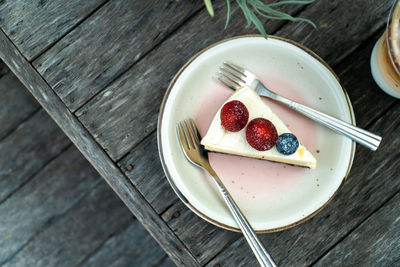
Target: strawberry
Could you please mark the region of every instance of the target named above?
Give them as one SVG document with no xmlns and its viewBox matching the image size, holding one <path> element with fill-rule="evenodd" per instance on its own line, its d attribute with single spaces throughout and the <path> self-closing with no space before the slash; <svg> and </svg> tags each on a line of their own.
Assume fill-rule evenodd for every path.
<svg viewBox="0 0 400 267">
<path fill-rule="evenodd" d="M 247 141 L 251 146 L 257 150 L 261 151 L 265 151 L 271 149 L 275 145 L 278 138 L 277 130 L 273 124 L 269 120 L 262 118 L 256 118 L 251 120 L 248 125 L 246 129 L 246 137 Z"/>
<path fill-rule="evenodd" d="M 245 127 L 248 121 L 249 115 L 248 111 L 246 107 L 242 102 L 235 100 L 228 102 L 222 107 L 220 114 L 221 124 L 227 131 L 235 132 L 239 131 Z"/>
</svg>

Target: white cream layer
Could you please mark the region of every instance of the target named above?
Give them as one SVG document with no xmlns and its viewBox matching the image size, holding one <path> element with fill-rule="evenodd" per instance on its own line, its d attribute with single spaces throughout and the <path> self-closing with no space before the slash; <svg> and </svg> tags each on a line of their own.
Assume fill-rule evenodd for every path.
<svg viewBox="0 0 400 267">
<path fill-rule="evenodd" d="M 317 165 L 317 160 L 300 142 L 299 147 L 295 153 L 291 155 L 284 155 L 279 153 L 275 146 L 269 150 L 265 151 L 259 151 L 250 146 L 246 139 L 245 131 L 246 127 L 238 132 L 230 132 L 224 129 L 222 125 L 221 125 L 220 114 L 221 107 L 215 116 L 211 124 L 207 133 L 201 141 L 201 144 L 204 145 L 207 150 L 242 156 L 268 160 L 278 162 L 308 167 L 312 169 L 315 169 Z M 252 88 L 248 87 L 242 87 L 235 92 L 225 103 L 234 100 L 239 100 L 247 107 L 249 114 L 249 121 L 255 118 L 261 117 L 270 120 L 274 125 L 279 135 L 291 132 L 279 118 Z"/>
</svg>

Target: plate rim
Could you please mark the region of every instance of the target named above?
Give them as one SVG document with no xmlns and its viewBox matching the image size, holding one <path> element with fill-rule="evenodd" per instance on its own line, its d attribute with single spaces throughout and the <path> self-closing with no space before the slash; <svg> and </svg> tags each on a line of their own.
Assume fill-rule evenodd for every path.
<svg viewBox="0 0 400 267">
<path fill-rule="evenodd" d="M 178 187 L 176 186 L 165 162 L 163 153 L 161 136 L 162 118 L 163 117 L 166 103 L 171 91 L 177 80 L 185 69 L 198 57 L 208 50 L 216 46 L 232 40 L 251 37 L 264 38 L 261 34 L 247 34 L 245 35 L 241 35 L 221 40 L 206 47 L 198 52 L 187 61 L 177 72 L 169 84 L 164 95 L 160 108 L 157 124 L 157 140 L 158 152 L 163 170 L 170 185 L 180 200 L 194 213 L 204 220 L 208 222 L 224 229 L 236 232 L 241 232 L 240 228 L 233 227 L 215 220 L 211 218 L 194 207 L 180 191 Z M 307 216 L 293 223 L 280 227 L 262 230 L 257 230 L 254 232 L 261 234 L 282 231 L 296 226 L 312 218 L 328 205 L 331 202 L 341 189 L 346 181 L 352 166 L 354 160 L 356 143 L 352 141 L 349 163 L 345 175 L 336 191 L 332 195 L 322 206 Z M 268 38 L 279 40 L 293 45 L 301 49 L 319 61 L 324 66 L 325 66 L 338 82 L 343 92 L 350 114 L 351 124 L 356 125 L 354 111 L 349 97 L 347 92 L 341 83 L 339 78 L 330 66 L 320 57 L 315 53 L 306 47 L 292 40 L 278 36 L 268 35 Z"/>
</svg>

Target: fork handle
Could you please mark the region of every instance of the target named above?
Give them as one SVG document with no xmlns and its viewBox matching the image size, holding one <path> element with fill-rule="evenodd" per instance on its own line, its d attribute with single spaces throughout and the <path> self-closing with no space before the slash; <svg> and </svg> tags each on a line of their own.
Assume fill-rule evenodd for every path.
<svg viewBox="0 0 400 267">
<path fill-rule="evenodd" d="M 358 143 L 365 146 L 370 149 L 374 151 L 378 148 L 382 138 L 379 136 L 336 118 L 313 109 L 288 99 L 281 96 L 275 95 L 274 99 L 286 105 L 291 108 L 316 121 L 335 131 L 344 135 Z"/>
<path fill-rule="evenodd" d="M 237 223 L 256 257 L 260 265 L 264 267 L 275 267 L 277 266 L 258 238 L 247 220 L 235 202 L 230 194 L 226 189 L 222 182 L 215 172 L 211 168 L 210 174 L 217 186 L 223 198 Z"/>
</svg>

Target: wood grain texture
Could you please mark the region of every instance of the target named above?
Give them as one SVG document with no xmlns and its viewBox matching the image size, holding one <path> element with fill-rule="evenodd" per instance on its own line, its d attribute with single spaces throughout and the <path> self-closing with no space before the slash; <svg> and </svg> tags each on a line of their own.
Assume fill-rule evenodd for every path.
<svg viewBox="0 0 400 267">
<path fill-rule="evenodd" d="M 400 160 L 398 148 L 400 144 L 400 138 L 395 134 L 400 128 L 400 122 L 397 118 L 400 114 L 400 103 L 394 108 L 374 123 L 370 129 L 382 135 L 383 139 L 381 147 L 375 153 L 362 147 L 357 150 L 353 167 L 347 180 L 340 192 L 328 206 L 310 220 L 294 228 L 282 232 L 262 235 L 261 239 L 279 266 L 304 266 L 312 263 L 349 232 L 363 221 L 394 194 L 400 190 L 400 179 L 393 179 L 393 174 L 400 172 Z M 251 266 L 256 263 L 255 257 L 248 253 L 245 240 L 241 238 L 210 262 L 209 266 L 216 264 L 223 266 Z M 354 244 L 353 252 L 363 249 Z"/>
<path fill-rule="evenodd" d="M 202 6 L 201 2 L 193 0 L 189 1 L 176 1 L 170 0 L 161 2 L 153 0 L 130 1 L 116 0 L 108 3 L 101 8 L 91 17 L 74 30 L 34 62 L 35 66 L 60 97 L 70 110 L 74 111 L 104 87 L 159 42 L 198 9 Z"/>
<path fill-rule="evenodd" d="M 90 0 L 80 1 L 76 0 L 68 1 L 59 0 L 51 1 L 34 1 L 12 0 L 0 1 L 0 26 L 16 45 L 26 58 L 30 60 L 41 53 L 52 44 L 65 34 L 72 28 L 80 22 L 95 9 L 106 0 Z"/>
<path fill-rule="evenodd" d="M 160 163 L 157 148 L 156 132 L 155 132 L 146 138 L 132 151 L 118 163 L 122 170 L 151 205 L 154 210 L 159 214 L 165 210 L 168 207 L 178 200 L 178 198 L 173 191 L 166 179 Z"/>
<path fill-rule="evenodd" d="M 225 246 L 241 235 L 220 229 L 202 220 L 185 206 L 177 197 L 166 179 L 159 161 L 156 140 L 156 133 L 153 133 L 143 140 L 138 146 L 119 162 L 119 165 L 136 187 L 158 213 L 164 211 L 167 207 L 172 206 L 165 211 L 162 216 L 163 220 L 167 221 L 169 226 L 175 233 L 188 247 L 201 264 L 205 263 L 209 260 Z"/>
<path fill-rule="evenodd" d="M 5 266 L 76 266 L 88 254 L 106 241 L 109 235 L 121 228 L 127 227 L 133 220 L 131 215 L 123 204 L 107 185 L 99 177 L 96 180 L 97 186 L 82 199 L 77 198 L 74 206 L 60 219 L 54 218 L 53 223 L 31 239 Z M 85 159 L 79 155 L 79 157 L 86 163 Z M 91 190 L 85 187 L 86 192 Z M 143 231 L 141 235 L 147 235 Z M 148 253 L 155 252 L 150 250 Z M 71 179 L 72 175 L 67 178 Z M 164 255 L 161 253 L 160 258 Z M 94 170 L 92 172 L 97 175 Z"/>
<path fill-rule="evenodd" d="M 240 237 L 241 237 L 241 234 L 221 229 L 201 219 L 190 210 L 180 201 L 179 201 L 165 212 L 162 217 L 181 240 L 186 244 L 189 249 L 198 260 L 201 265 L 203 265 L 209 261 L 214 256 L 221 251 L 224 247 L 228 246 Z"/>
<path fill-rule="evenodd" d="M 176 264 L 180 265 L 193 266 L 197 266 L 197 261 L 190 253 L 182 243 L 155 212 L 138 191 L 134 187 L 127 177 L 123 175 L 119 169 L 90 135 L 82 125 L 70 112 L 46 82 L 26 60 L 4 34 L 0 31 L 0 57 L 10 68 L 24 85 L 51 116 L 64 132 L 119 196 L 131 211 L 157 241 Z"/>
<path fill-rule="evenodd" d="M 355 230 L 319 261 L 315 266 L 395 266 L 399 264 L 400 260 L 400 256 L 398 252 L 400 245 L 400 221 L 399 217 L 400 211 L 400 193 L 397 193 L 391 200 L 365 221 Z M 358 248 L 356 252 L 354 246 Z"/>
<path fill-rule="evenodd" d="M 335 64 L 342 60 L 359 46 L 362 41 L 367 39 L 374 33 L 385 25 L 392 3 L 391 1 L 359 0 L 348 1 L 334 0 L 319 0 L 312 4 L 299 15 L 311 19 L 318 26 L 317 30 L 312 30 L 305 24 L 294 24 L 286 25 L 279 31 L 278 35 L 284 37 L 300 42 L 318 54 L 329 64 Z"/>
<path fill-rule="evenodd" d="M 0 61 L 0 77 L 2 77 L 7 74 L 11 72 L 5 63 L 1 60 Z"/>
<path fill-rule="evenodd" d="M 103 262 L 112 262 L 114 266 L 123 266 L 127 264 L 138 266 L 154 265 L 159 262 L 165 266 L 173 266 L 167 256 L 140 224 L 138 221 L 134 220 L 125 206 L 109 189 L 99 192 L 103 195 L 95 197 L 106 198 L 106 207 L 103 203 L 99 204 L 100 211 L 93 211 L 98 207 L 88 201 L 88 196 L 71 207 L 71 197 L 80 198 L 92 190 L 92 186 L 86 186 L 86 192 L 76 184 L 72 187 L 68 183 L 75 183 L 79 179 L 67 177 L 68 181 L 66 181 L 66 175 L 82 177 L 93 170 L 88 163 L 84 164 L 84 157 L 74 148 L 61 152 L 69 157 L 66 161 L 64 157 L 58 156 L 50 163 L 52 171 L 45 170 L 38 174 L 40 181 L 50 186 L 39 187 L 37 182 L 26 182 L 22 187 L 30 196 L 18 195 L 11 200 L 15 202 L 25 201 L 25 197 L 32 199 L 42 194 L 41 190 L 53 192 L 57 200 L 57 206 L 62 210 L 67 209 L 64 214 L 59 214 L 54 217 L 54 208 L 46 209 L 49 203 L 45 203 L 40 217 L 51 217 L 45 224 L 37 224 L 38 218 L 28 219 L 27 217 L 32 215 L 30 205 L 18 205 L 18 209 L 14 213 L 14 218 L 21 218 L 32 222 L 34 228 L 25 233 L 29 237 L 30 233 L 34 233 L 34 240 L 31 239 L 25 247 L 34 245 L 35 249 L 26 249 L 22 255 L 30 260 L 22 260 L 18 255 L 16 260 L 10 260 L 8 265 L 18 265 L 43 266 L 43 256 L 47 262 L 46 266 L 57 266 L 65 262 L 77 262 L 86 254 L 85 259 L 90 256 L 100 247 L 99 243 L 104 241 L 104 235 L 107 238 L 111 236 L 96 254 L 97 267 Z M 17 124 L 27 111 L 20 104 L 40 106 L 21 84 L 13 93 L 14 98 L 4 102 L 0 107 L 7 110 L 7 122 Z M 44 244 L 37 242 L 38 236 L 48 231 L 45 229 L 56 222 L 56 238 L 48 238 Z M 48 123 L 35 120 L 35 128 L 46 127 Z M 57 251 L 63 251 L 59 255 L 55 255 L 48 251 L 49 247 L 57 248 Z M 62 195 L 57 191 L 51 190 L 56 183 L 58 187 L 62 186 Z M 47 138 L 45 141 L 57 146 L 57 139 Z M 26 136 L 19 132 L 21 136 L 17 139 L 29 138 L 30 132 L 24 132 Z M 78 225 L 71 236 L 71 221 Z M 4 81 L 4 75 L 0 80 L 0 88 L 5 88 Z M 13 148 L 18 150 L 18 146 L 25 145 L 15 141 Z M 74 210 L 83 208 L 91 211 L 79 213 Z M 117 216 L 110 217 L 110 209 L 115 213 L 122 213 Z M 30 157 L 35 158 L 35 151 L 31 150 Z M 17 245 L 12 242 L 7 242 L 12 248 Z M 112 236 L 118 227 L 119 232 L 116 236 Z M 10 72 L 5 75 L 16 78 Z M 18 176 L 18 168 L 12 173 Z M 49 116 L 43 116 L 44 120 L 49 120 Z M 7 247 L 0 245 L 0 251 Z M 68 168 L 68 172 L 59 174 Z M 125 229 L 129 223 L 129 232 Z M 8 95 L 6 91 L 1 95 Z M 13 239 L 11 232 L 9 238 Z M 35 191 L 32 197 L 31 191 Z M 68 255 L 71 259 L 65 259 Z M 38 150 L 39 155 L 42 150 Z M 0 98 L 0 102 L 4 99 Z"/>
<path fill-rule="evenodd" d="M 121 266 L 161 266 L 165 267 L 170 266 L 170 267 L 175 266 L 166 256 L 162 249 L 157 244 L 147 233 L 141 224 L 135 220 L 127 228 L 122 231 L 120 231 L 114 235 L 103 244 L 99 250 L 88 259 L 81 263 L 81 266 L 87 267 L 108 266 L 112 267 Z"/>
<path fill-rule="evenodd" d="M 65 148 L 71 144 L 61 130 L 53 122 L 43 109 L 42 109 L 27 121 L 19 125 L 17 129 L 10 135 L 0 142 L 0 203 L 27 181 L 49 162 L 62 152 Z M 53 142 L 47 142 L 50 138 Z"/>
<path fill-rule="evenodd" d="M 33 240 L 38 233 L 60 217 L 82 197 L 91 188 L 101 181 L 99 175 L 91 168 L 86 168 L 87 162 L 74 147 L 70 147 L 66 152 L 48 165 L 31 180 L 28 186 L 24 186 L 3 203 L 0 207 L 0 263 L 4 263 L 12 257 L 32 240 Z M 20 211 L 29 209 L 29 213 Z M 53 237 L 58 239 L 58 234 Z M 33 258 L 36 254 L 29 255 Z"/>
<path fill-rule="evenodd" d="M 33 98 L 29 93 L 19 81 L 12 73 L 8 73 L 0 78 L 0 136 L 0 140 L 1 140 L 16 128 L 20 123 L 24 121 L 38 111 L 40 106 Z"/>
<path fill-rule="evenodd" d="M 370 54 L 376 41 L 377 41 L 383 32 L 379 31 L 368 40 L 364 43 L 353 53 L 342 61 L 336 66 L 334 68 L 341 80 L 343 86 L 348 93 L 351 100 L 355 115 L 357 125 L 365 127 L 380 117 L 385 110 L 398 100 L 388 95 L 379 88 L 375 82 L 370 71 Z"/>
<path fill-rule="evenodd" d="M 225 16 L 219 16 L 211 20 L 205 9 L 200 14 L 191 20 L 147 56 L 139 64 L 135 64 L 132 68 L 95 97 L 76 113 L 80 120 L 113 159 L 117 160 L 125 154 L 156 128 L 157 117 L 161 101 L 169 82 L 182 65 L 197 52 L 219 40 L 236 35 L 254 32 L 253 29 L 243 29 L 244 20 L 231 20 L 229 31 L 223 31 Z M 225 1 L 216 2 L 216 12 L 225 13 Z M 272 22 L 268 24 L 268 29 L 272 32 L 282 25 L 282 22 Z M 236 5 L 232 10 L 232 15 L 240 18 L 241 14 Z M 295 12 L 297 8 L 290 11 Z"/>
</svg>

